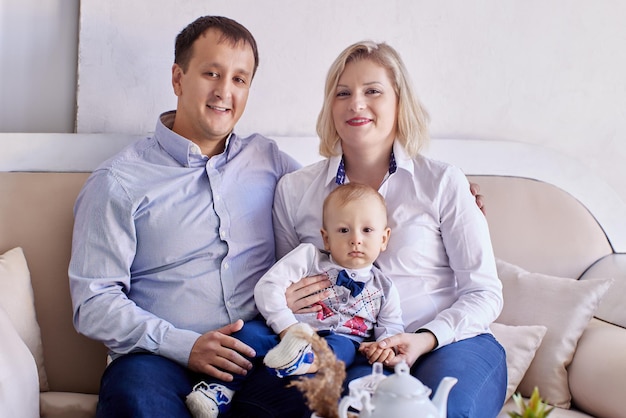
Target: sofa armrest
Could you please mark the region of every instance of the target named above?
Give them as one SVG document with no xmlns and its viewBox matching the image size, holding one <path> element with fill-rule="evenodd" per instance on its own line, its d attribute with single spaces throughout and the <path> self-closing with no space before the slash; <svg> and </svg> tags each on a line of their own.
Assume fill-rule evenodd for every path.
<svg viewBox="0 0 626 418">
<path fill-rule="evenodd" d="M 39 379 L 36 364 L 30 351 L 17 332 L 5 311 L 0 306 L 0 339 L 1 343 L 0 356 L 0 417 L 16 417 L 39 418 Z"/>
<path fill-rule="evenodd" d="M 626 293 L 626 253 L 615 253 L 604 257 L 588 268 L 580 278 L 580 280 L 599 278 L 610 278 L 614 279 L 613 283 L 608 291 L 603 298 L 594 316 L 606 322 L 626 328 L 626 307 L 623 301 L 623 297 Z"/>
<path fill-rule="evenodd" d="M 568 369 L 569 383 L 573 401 L 577 408 L 596 417 L 624 417 L 624 389 L 626 385 L 626 329 L 597 319 L 592 319 L 580 339 L 572 362 Z"/>
</svg>

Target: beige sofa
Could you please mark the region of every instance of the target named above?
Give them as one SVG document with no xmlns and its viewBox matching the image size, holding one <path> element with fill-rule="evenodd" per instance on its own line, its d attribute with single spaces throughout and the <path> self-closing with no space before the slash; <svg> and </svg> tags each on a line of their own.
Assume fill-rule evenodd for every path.
<svg viewBox="0 0 626 418">
<path fill-rule="evenodd" d="M 626 417 L 626 409 L 621 407 L 626 380 L 626 307 L 622 300 L 626 292 L 626 240 L 625 205 L 614 193 L 580 166 L 534 146 L 496 141 L 435 140 L 429 151 L 432 157 L 456 163 L 479 184 L 487 200 L 487 216 L 501 275 L 505 284 L 505 311 L 492 331 L 503 342 L 512 363 L 509 370 L 515 390 L 538 384 L 541 393 L 553 396 L 554 386 L 563 385 L 568 406 L 570 393 L 572 409 L 558 408 L 551 417 Z M 0 134 L 0 367 L 0 416 L 91 417 L 95 409 L 100 376 L 106 365 L 105 347 L 74 332 L 67 277 L 67 268 L 70 252 L 73 203 L 90 170 L 132 140 L 131 136 L 59 134 Z M 280 146 L 305 164 L 317 160 L 315 138 L 277 138 Z M 559 361 L 561 367 L 555 367 L 559 380 L 554 380 L 552 363 Z M 565 183 L 566 192 L 548 183 Z M 514 407 L 510 399 L 500 415 Z M 549 357 L 562 350 L 563 358 Z M 613 281 L 598 281 L 593 278 L 609 278 Z M 22 253 L 27 265 L 20 264 Z"/>
</svg>

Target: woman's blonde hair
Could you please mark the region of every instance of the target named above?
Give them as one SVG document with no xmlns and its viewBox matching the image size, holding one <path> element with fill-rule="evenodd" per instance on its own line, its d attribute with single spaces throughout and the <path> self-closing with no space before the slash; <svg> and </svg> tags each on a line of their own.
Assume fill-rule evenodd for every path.
<svg viewBox="0 0 626 418">
<path fill-rule="evenodd" d="M 405 66 L 397 51 L 385 43 L 377 43 L 370 41 L 361 41 L 348 47 L 338 56 L 329 69 L 326 80 L 323 105 L 317 120 L 316 130 L 320 140 L 320 154 L 325 157 L 330 157 L 339 153 L 338 145 L 341 139 L 338 134 L 332 116 L 332 105 L 336 95 L 336 88 L 340 77 L 349 62 L 367 59 L 383 67 L 388 71 L 394 85 L 394 90 L 398 99 L 397 132 L 397 139 L 411 157 L 417 156 L 422 148 L 428 144 L 429 140 L 428 127 L 429 117 L 416 95 L 413 88 Z"/>
</svg>

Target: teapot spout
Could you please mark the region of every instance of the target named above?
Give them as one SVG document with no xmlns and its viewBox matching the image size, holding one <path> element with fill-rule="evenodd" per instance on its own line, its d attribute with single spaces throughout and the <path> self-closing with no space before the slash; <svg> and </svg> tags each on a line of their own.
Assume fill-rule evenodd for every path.
<svg viewBox="0 0 626 418">
<path fill-rule="evenodd" d="M 438 410 L 438 418 L 447 418 L 447 402 L 449 393 L 453 386 L 457 383 L 458 379 L 453 377 L 444 377 L 439 384 L 437 389 L 432 400 L 432 402 Z"/>
</svg>

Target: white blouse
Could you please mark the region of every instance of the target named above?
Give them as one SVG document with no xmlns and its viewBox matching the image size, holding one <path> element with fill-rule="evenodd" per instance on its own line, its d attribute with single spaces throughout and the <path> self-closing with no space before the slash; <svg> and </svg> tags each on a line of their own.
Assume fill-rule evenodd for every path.
<svg viewBox="0 0 626 418">
<path fill-rule="evenodd" d="M 392 231 L 388 249 L 379 256 L 377 262 L 384 274 L 392 279 L 400 293 L 405 330 L 410 333 L 422 328 L 430 330 L 437 337 L 438 347 L 483 333 L 489 333 L 489 324 L 497 318 L 502 308 L 502 285 L 497 275 L 487 222 L 470 192 L 466 176 L 457 167 L 421 156 L 411 159 L 397 141 L 393 147 L 397 170 L 386 177 L 379 189 L 386 201 L 388 212 L 388 225 Z M 273 216 L 277 257 L 282 257 L 303 242 L 312 243 L 319 248 L 323 248 L 320 232 L 323 200 L 337 185 L 336 178 L 342 155 L 324 160 L 283 176 L 277 187 L 274 203 Z"/>
</svg>

